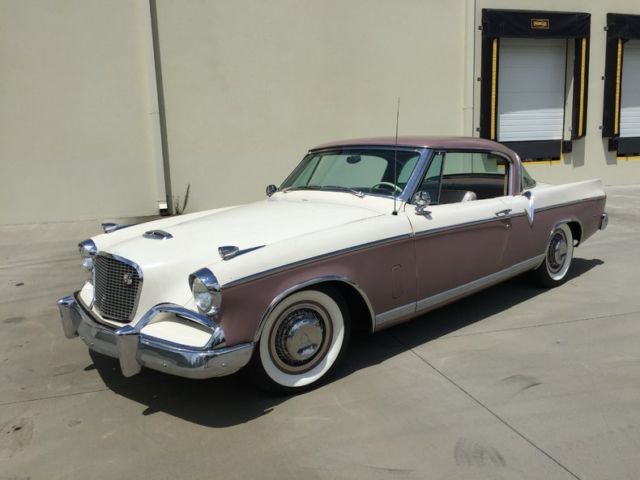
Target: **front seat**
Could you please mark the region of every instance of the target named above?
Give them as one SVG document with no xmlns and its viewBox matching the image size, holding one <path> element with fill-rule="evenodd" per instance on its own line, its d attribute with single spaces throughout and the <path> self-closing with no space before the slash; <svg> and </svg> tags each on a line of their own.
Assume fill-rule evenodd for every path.
<svg viewBox="0 0 640 480">
<path fill-rule="evenodd" d="M 440 193 L 439 203 L 442 204 L 454 203 L 472 201 L 477 199 L 476 193 L 472 191 L 454 190 L 445 190 L 443 189 Z"/>
</svg>

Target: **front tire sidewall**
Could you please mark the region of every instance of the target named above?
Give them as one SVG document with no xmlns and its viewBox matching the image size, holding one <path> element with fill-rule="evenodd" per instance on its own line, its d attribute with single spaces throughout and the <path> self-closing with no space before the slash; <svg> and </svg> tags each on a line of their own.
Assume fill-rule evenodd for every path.
<svg viewBox="0 0 640 480">
<path fill-rule="evenodd" d="M 291 295 L 282 300 L 269 315 L 265 323 L 258 345 L 258 357 L 260 365 L 268 383 L 277 390 L 284 391 L 300 391 L 313 386 L 325 378 L 340 356 L 344 348 L 347 335 L 347 321 L 339 304 L 329 294 L 316 290 L 305 290 Z M 316 303 L 325 310 L 331 323 L 332 334 L 328 348 L 322 359 L 311 369 L 301 373 L 295 374 L 281 370 L 273 360 L 270 350 L 269 340 L 272 330 L 278 319 L 284 312 L 297 304 L 310 303 Z"/>
</svg>

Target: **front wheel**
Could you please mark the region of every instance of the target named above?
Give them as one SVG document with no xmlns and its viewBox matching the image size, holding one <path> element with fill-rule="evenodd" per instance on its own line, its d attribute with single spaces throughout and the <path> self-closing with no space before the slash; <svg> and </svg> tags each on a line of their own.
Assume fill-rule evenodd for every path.
<svg viewBox="0 0 640 480">
<path fill-rule="evenodd" d="M 567 275 L 572 261 L 573 253 L 573 236 L 570 228 L 566 223 L 556 226 L 552 233 L 546 249 L 545 258 L 543 262 L 534 272 L 539 282 L 544 286 L 549 288 L 560 285 L 567 281 Z"/>
<path fill-rule="evenodd" d="M 349 323 L 348 310 L 343 299 L 338 292 L 331 290 L 304 290 L 292 294 L 281 301 L 267 317 L 253 358 L 254 370 L 261 385 L 272 391 L 283 393 L 297 393 L 314 387 L 327 377 L 346 349 L 349 335 Z"/>
</svg>

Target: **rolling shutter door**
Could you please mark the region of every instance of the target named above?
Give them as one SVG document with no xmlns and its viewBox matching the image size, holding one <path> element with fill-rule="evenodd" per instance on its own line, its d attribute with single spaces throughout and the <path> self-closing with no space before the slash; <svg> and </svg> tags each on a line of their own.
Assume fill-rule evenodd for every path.
<svg viewBox="0 0 640 480">
<path fill-rule="evenodd" d="M 621 100 L 620 101 L 620 137 L 640 137 L 640 40 L 631 40 L 626 43 L 624 47 L 624 55 L 622 65 Z"/>
<path fill-rule="evenodd" d="M 498 86 L 498 142 L 549 140 L 559 140 L 563 139 L 565 74 L 566 62 L 566 39 L 547 39 L 503 38 L 500 47 Z"/>
</svg>

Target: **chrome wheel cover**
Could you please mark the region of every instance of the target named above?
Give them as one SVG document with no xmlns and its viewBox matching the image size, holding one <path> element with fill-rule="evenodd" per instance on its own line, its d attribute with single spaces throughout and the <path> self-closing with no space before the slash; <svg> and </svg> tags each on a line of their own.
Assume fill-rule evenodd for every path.
<svg viewBox="0 0 640 480">
<path fill-rule="evenodd" d="M 568 242 L 565 233 L 561 230 L 556 230 L 553 235 L 549 243 L 547 254 L 547 264 L 549 271 L 553 274 L 560 272 L 567 260 L 568 246 Z"/>
<path fill-rule="evenodd" d="M 321 305 L 311 302 L 306 302 L 293 305 L 282 313 L 275 322 L 269 336 L 269 352 L 272 360 L 280 371 L 292 374 L 303 373 L 315 367 L 326 355 L 332 336 L 332 323 L 327 312 Z"/>
</svg>

